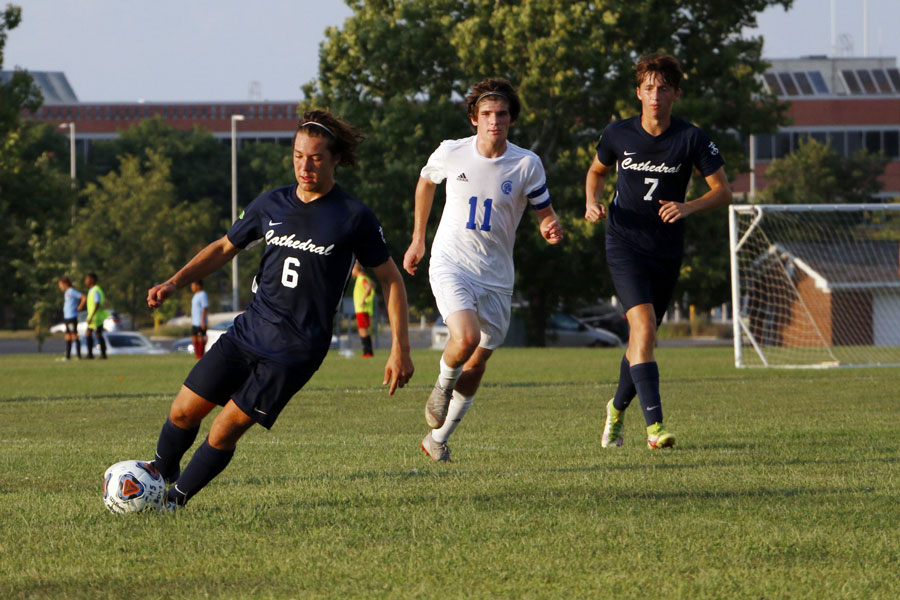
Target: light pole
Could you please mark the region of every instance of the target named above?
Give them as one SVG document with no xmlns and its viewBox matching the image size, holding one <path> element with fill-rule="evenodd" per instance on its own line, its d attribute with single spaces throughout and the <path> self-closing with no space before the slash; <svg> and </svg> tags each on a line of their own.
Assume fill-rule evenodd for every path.
<svg viewBox="0 0 900 600">
<path fill-rule="evenodd" d="M 237 220 L 237 141 L 236 137 L 237 129 L 237 121 L 243 121 L 245 116 L 237 114 L 231 114 L 231 190 L 232 194 L 231 198 L 232 224 Z M 232 260 L 232 311 L 238 311 L 238 258 L 236 255 Z"/>
<path fill-rule="evenodd" d="M 71 185 L 73 189 L 76 187 L 76 164 L 75 123 L 73 122 L 59 124 L 59 129 L 69 129 L 70 145 L 70 171 Z M 73 200 L 71 219 L 74 225 L 76 210 L 75 201 Z"/>
</svg>

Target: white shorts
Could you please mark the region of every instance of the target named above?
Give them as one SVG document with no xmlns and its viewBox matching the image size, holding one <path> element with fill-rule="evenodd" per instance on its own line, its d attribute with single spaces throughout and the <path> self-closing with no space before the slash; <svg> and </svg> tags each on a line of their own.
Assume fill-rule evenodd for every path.
<svg viewBox="0 0 900 600">
<path fill-rule="evenodd" d="M 454 274 L 444 273 L 430 275 L 429 279 L 439 312 L 445 321 L 450 314 L 462 310 L 472 310 L 476 312 L 481 333 L 480 347 L 493 350 L 500 346 L 505 339 L 510 322 L 511 302 L 511 295 L 485 288 L 464 277 Z"/>
</svg>

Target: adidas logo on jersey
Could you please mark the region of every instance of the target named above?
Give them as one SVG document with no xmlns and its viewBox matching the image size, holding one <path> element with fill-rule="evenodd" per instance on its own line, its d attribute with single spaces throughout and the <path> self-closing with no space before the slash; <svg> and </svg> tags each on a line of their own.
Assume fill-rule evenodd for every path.
<svg viewBox="0 0 900 600">
<path fill-rule="evenodd" d="M 465 173 L 463 172 L 458 175 L 456 179 L 457 181 L 468 182 L 468 180 L 466 177 Z"/>
</svg>

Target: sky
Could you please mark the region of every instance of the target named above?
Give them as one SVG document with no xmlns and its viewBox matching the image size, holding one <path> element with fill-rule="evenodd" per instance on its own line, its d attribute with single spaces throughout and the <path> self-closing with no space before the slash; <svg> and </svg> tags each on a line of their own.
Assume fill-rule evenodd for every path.
<svg viewBox="0 0 900 600">
<path fill-rule="evenodd" d="M 8 33 L 3 68 L 21 67 L 33 71 L 63 71 L 81 102 L 182 102 L 262 100 L 295 101 L 301 97 L 300 86 L 316 77 L 319 45 L 327 26 L 339 26 L 352 13 L 342 0 L 160 0 L 134 3 L 126 0 L 5 0 L 23 8 L 22 24 Z M 791 11 L 771 7 L 759 15 L 757 29 L 744 31 L 744 35 L 765 36 L 764 57 L 771 58 L 846 54 L 849 41 L 854 56 L 864 56 L 863 0 L 795 0 Z M 868 56 L 900 57 L 900 37 L 895 34 L 900 20 L 900 0 L 869 0 Z M 840 52 L 832 50 L 830 10 L 833 2 L 837 15 L 835 31 L 843 46 Z"/>
</svg>

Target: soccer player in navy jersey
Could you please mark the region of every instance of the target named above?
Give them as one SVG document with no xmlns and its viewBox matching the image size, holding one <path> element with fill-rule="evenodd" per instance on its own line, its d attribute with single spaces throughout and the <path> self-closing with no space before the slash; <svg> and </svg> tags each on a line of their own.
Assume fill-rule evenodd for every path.
<svg viewBox="0 0 900 600">
<path fill-rule="evenodd" d="M 205 247 L 169 280 L 148 290 L 148 306 L 157 308 L 178 289 L 214 272 L 251 243 L 260 240 L 265 246 L 256 279 L 256 292 L 248 307 L 194 366 L 173 402 L 168 417 L 160 433 L 154 464 L 168 483 L 176 483 L 168 492 L 169 510 L 185 504 L 229 464 L 238 440 L 255 422 L 270 429 L 287 402 L 309 380 L 324 358 L 330 346 L 333 319 L 356 260 L 370 268 L 381 283 L 393 337 L 383 381 L 391 395 L 413 375 L 407 327 L 407 298 L 402 278 L 388 251 L 380 225 L 372 211 L 341 188 L 334 180 L 337 165 L 355 165 L 355 152 L 361 139 L 356 129 L 325 111 L 311 111 L 303 115 L 293 141 L 293 166 L 297 183 L 263 193 L 248 206 L 225 236 Z M 182 472 L 179 461 L 193 443 L 202 420 L 218 405 L 223 407 L 212 423 L 208 436 Z"/>
<path fill-rule="evenodd" d="M 601 441 L 603 449 L 621 446 L 625 410 L 636 394 L 642 406 L 647 427 L 647 445 L 652 449 L 674 446 L 675 437 L 663 427 L 658 366 L 654 354 L 657 329 L 670 302 L 679 274 L 683 251 L 684 219 L 696 212 L 730 204 L 732 195 L 717 146 L 696 126 L 672 115 L 672 108 L 681 95 L 680 84 L 683 74 L 677 60 L 670 55 L 650 54 L 640 59 L 635 68 L 637 77 L 636 95 L 641 104 L 640 116 L 614 122 L 606 127 L 597 146 L 597 152 L 586 178 L 586 219 L 593 223 L 607 217 L 606 207 L 597 200 L 614 165 L 617 173 L 616 192 L 610 205 L 606 234 L 607 261 L 617 295 L 623 306 L 630 329 L 628 345 L 620 366 L 618 386 L 614 398 L 607 403 L 606 421 Z M 686 202 L 687 189 L 695 168 L 704 178 L 710 190 L 698 198 Z"/>
</svg>

